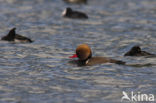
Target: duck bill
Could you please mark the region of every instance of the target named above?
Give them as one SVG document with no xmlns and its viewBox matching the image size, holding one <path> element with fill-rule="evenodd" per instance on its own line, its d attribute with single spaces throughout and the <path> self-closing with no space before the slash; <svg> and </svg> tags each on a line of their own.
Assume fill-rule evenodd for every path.
<svg viewBox="0 0 156 103">
<path fill-rule="evenodd" d="M 77 55 L 75 53 L 74 55 L 69 57 L 70 58 L 77 58 Z"/>
</svg>

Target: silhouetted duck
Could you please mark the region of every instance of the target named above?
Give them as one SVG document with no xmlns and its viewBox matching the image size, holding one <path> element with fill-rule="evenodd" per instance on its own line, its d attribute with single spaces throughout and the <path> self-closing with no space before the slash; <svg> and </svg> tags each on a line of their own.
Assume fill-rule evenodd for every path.
<svg viewBox="0 0 156 103">
<path fill-rule="evenodd" d="M 79 4 L 86 4 L 87 2 L 87 0 L 62 0 L 68 3 L 72 3 Z"/>
<path fill-rule="evenodd" d="M 72 9 L 68 7 L 68 8 L 65 9 L 62 14 L 63 16 L 64 17 L 76 19 L 88 19 L 88 17 L 85 13 L 77 11 L 73 11 Z"/>
<path fill-rule="evenodd" d="M 22 43 L 26 42 L 30 42 L 28 43 L 34 42 L 32 40 L 26 37 L 22 36 L 18 34 L 17 35 L 15 31 L 16 29 L 17 28 L 12 28 L 14 29 L 11 29 L 7 35 L 1 38 L 1 40 L 9 41 L 12 42 L 10 41 L 15 42 L 24 42 Z"/>
<path fill-rule="evenodd" d="M 128 50 L 128 52 L 123 55 L 125 56 L 156 56 L 153 54 L 149 53 L 145 51 L 142 51 L 140 47 L 136 45 L 137 46 L 133 46 L 130 50 L 129 52 Z"/>
<path fill-rule="evenodd" d="M 74 58 L 78 57 L 78 60 L 74 61 L 80 66 L 89 66 L 98 64 L 107 63 L 112 63 L 121 64 L 125 64 L 125 62 L 119 60 L 115 60 L 110 58 L 104 57 L 92 57 L 92 52 L 90 48 L 87 44 L 83 44 L 79 45 L 76 49 L 76 54 L 75 54 L 69 58 Z"/>
</svg>

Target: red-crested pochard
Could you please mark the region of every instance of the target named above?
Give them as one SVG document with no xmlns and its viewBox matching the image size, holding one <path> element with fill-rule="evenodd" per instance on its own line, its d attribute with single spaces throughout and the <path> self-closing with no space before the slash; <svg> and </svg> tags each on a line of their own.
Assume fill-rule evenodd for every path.
<svg viewBox="0 0 156 103">
<path fill-rule="evenodd" d="M 124 62 L 119 60 L 115 60 L 110 58 L 104 57 L 92 57 L 92 52 L 90 47 L 86 44 L 83 44 L 79 45 L 76 49 L 76 54 L 75 54 L 69 58 L 76 58 L 77 56 L 78 60 L 76 62 L 78 65 L 83 66 L 89 66 L 98 64 L 109 63 L 124 64 L 126 63 Z"/>
</svg>

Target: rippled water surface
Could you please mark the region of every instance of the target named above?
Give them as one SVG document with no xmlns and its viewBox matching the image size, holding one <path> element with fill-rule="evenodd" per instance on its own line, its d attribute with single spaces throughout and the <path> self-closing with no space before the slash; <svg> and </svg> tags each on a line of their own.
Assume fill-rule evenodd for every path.
<svg viewBox="0 0 156 103">
<path fill-rule="evenodd" d="M 16 27 L 17 29 L 17 33 L 31 38 L 36 41 L 30 44 L 10 43 L 4 41 L 0 41 L 0 103 L 120 103 L 122 95 L 122 91 L 126 91 L 129 95 L 131 91 L 149 94 L 155 94 L 156 98 L 156 67 L 155 65 L 156 57 L 149 58 L 143 57 L 123 57 L 123 54 L 135 45 L 140 45 L 143 50 L 156 54 L 156 0 L 89 0 L 87 5 L 68 4 L 60 0 L 0 0 L 0 37 L 6 35 L 11 28 Z M 80 67 L 69 63 L 70 59 L 68 57 L 73 54 L 77 45 L 82 43 L 86 43 L 90 45 L 93 51 L 93 55 L 109 57 L 125 61 L 129 64 L 140 64 L 142 65 L 128 66 L 113 64 L 105 64 L 92 66 Z M 83 11 L 88 14 L 89 18 L 88 20 L 76 20 L 63 18 L 61 15 L 62 11 L 68 6 L 73 8 L 75 10 Z M 143 65 L 149 63 L 152 65 Z"/>
</svg>

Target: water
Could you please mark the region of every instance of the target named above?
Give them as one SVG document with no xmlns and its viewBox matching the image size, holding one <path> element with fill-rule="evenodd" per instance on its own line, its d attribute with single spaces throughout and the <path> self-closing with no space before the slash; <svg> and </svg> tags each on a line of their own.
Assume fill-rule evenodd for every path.
<svg viewBox="0 0 156 103">
<path fill-rule="evenodd" d="M 29 44 L 15 44 L 4 41 L 0 41 L 0 103 L 120 103 L 123 91 L 130 93 L 131 91 L 149 94 L 156 94 L 156 65 L 134 66 L 127 66 L 112 64 L 106 64 L 83 67 L 79 67 L 69 64 L 70 59 L 68 57 L 74 53 L 76 46 L 82 43 L 88 43 L 91 47 L 93 51 L 93 55 L 109 57 L 125 61 L 129 64 L 149 64 L 147 63 L 155 64 L 156 58 L 134 57 L 123 57 L 123 54 L 136 44 L 141 46 L 143 50 L 156 54 L 156 0 L 89 0 L 88 5 L 74 5 L 65 3 L 61 0 L 0 0 L 0 37 L 7 34 L 11 28 L 16 27 L 17 29 L 17 33 L 31 38 L 36 42 Z M 73 9 L 83 11 L 87 13 L 90 18 L 87 20 L 75 20 L 62 18 L 61 15 L 62 11 L 69 6 L 73 8 Z"/>
</svg>

